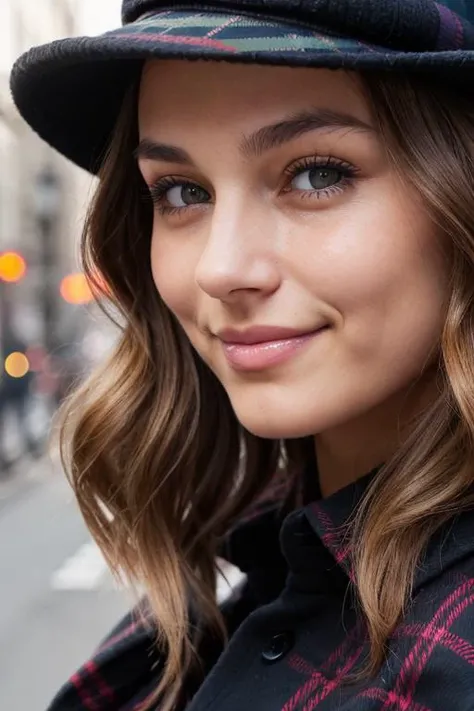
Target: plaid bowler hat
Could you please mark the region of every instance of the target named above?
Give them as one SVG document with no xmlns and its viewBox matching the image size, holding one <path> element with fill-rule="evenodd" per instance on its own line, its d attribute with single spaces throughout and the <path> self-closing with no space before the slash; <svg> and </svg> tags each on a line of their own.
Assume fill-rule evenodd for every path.
<svg viewBox="0 0 474 711">
<path fill-rule="evenodd" d="M 14 100 L 22 116 L 43 139 L 78 165 L 94 173 L 98 171 L 112 133 L 127 87 L 139 75 L 144 60 L 151 58 L 207 59 L 264 64 L 337 68 L 436 72 L 438 76 L 467 82 L 474 80 L 474 0 L 303 0 L 208 0 L 184 3 L 174 0 L 123 0 L 122 11 L 123 26 L 97 37 L 79 37 L 60 40 L 29 50 L 16 61 L 11 73 L 11 88 Z"/>
</svg>

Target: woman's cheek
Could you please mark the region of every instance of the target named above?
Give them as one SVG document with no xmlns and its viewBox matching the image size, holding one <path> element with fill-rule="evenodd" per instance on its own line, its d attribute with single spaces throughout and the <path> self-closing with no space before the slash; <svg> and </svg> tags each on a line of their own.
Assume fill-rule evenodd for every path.
<svg viewBox="0 0 474 711">
<path fill-rule="evenodd" d="M 152 255 L 152 272 L 155 285 L 160 296 L 163 301 L 179 320 L 191 319 L 197 302 L 196 295 L 197 286 L 194 278 L 192 269 L 185 258 L 171 259 L 160 250 L 153 250 Z"/>
</svg>

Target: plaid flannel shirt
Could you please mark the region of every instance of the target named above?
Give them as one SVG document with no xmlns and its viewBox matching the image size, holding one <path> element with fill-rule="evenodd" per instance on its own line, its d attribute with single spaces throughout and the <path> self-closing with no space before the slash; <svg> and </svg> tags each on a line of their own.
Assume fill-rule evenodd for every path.
<svg viewBox="0 0 474 711">
<path fill-rule="evenodd" d="M 341 536 L 342 527 L 359 500 L 372 474 L 325 499 L 320 499 L 284 515 L 274 506 L 247 520 L 232 532 L 226 543 L 226 557 L 245 572 L 248 580 L 237 595 L 227 603 L 224 612 L 231 637 L 226 649 L 208 639 L 201 648 L 205 679 L 197 684 L 183 681 L 186 711 L 381 711 L 474 711 L 474 513 L 461 513 L 433 537 L 417 569 L 413 595 L 404 617 L 389 641 L 385 660 L 376 678 L 347 685 L 347 676 L 359 670 L 368 652 L 367 636 L 351 593 L 351 555 Z M 135 619 L 132 611 L 84 666 L 61 689 L 48 711 L 140 711 L 141 704 L 158 684 L 161 662 L 152 646 L 152 636 Z"/>
</svg>

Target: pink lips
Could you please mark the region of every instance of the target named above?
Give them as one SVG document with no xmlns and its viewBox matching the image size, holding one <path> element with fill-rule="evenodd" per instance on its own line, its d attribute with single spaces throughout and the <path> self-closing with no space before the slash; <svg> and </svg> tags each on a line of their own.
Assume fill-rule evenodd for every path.
<svg viewBox="0 0 474 711">
<path fill-rule="evenodd" d="M 326 327 L 304 332 L 293 329 L 274 327 L 262 326 L 251 328 L 243 332 L 236 331 L 229 329 L 221 331 L 217 334 L 222 343 L 224 353 L 229 363 L 234 369 L 248 371 L 262 370 L 281 363 L 291 358 L 308 343 L 319 334 L 326 329 Z"/>
</svg>

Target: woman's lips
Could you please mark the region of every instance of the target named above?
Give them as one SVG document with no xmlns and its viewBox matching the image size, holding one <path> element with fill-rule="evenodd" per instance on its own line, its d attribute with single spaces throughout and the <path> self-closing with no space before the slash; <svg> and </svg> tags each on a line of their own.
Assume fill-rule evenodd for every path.
<svg viewBox="0 0 474 711">
<path fill-rule="evenodd" d="M 300 333 L 295 335 L 250 343 L 244 342 L 234 342 L 227 340 L 221 340 L 224 353 L 230 365 L 236 370 L 249 371 L 263 370 L 286 361 L 295 355 L 311 341 L 328 328 L 326 326 L 310 332 Z"/>
</svg>

